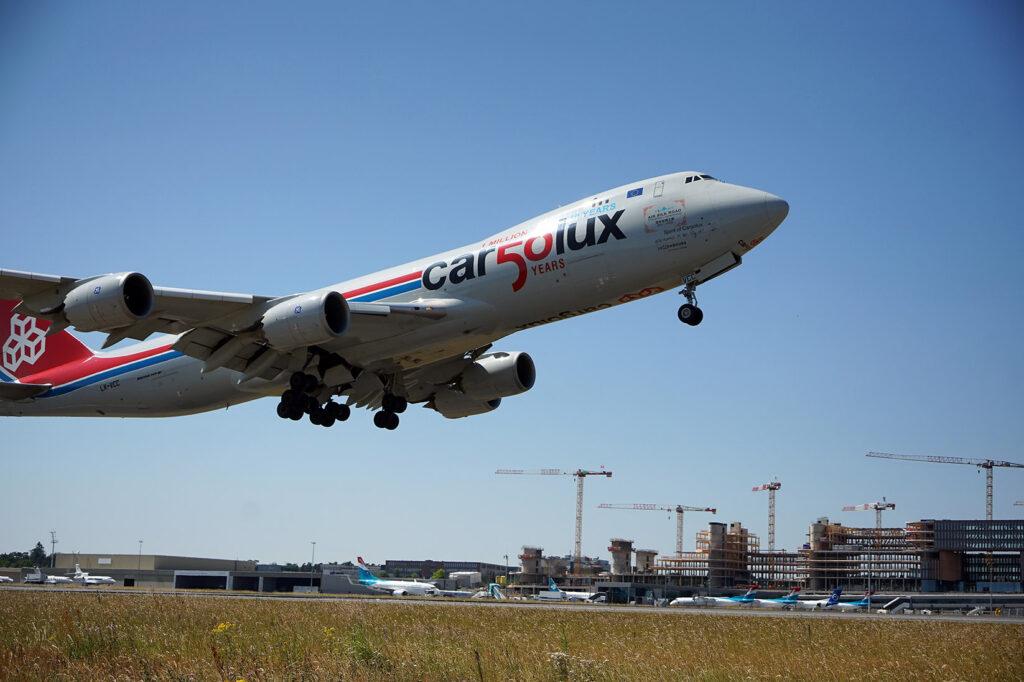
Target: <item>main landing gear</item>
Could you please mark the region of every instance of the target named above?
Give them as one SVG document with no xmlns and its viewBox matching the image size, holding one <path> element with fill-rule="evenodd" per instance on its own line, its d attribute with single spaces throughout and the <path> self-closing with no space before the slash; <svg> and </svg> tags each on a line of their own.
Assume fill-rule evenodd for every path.
<svg viewBox="0 0 1024 682">
<path fill-rule="evenodd" d="M 316 395 L 321 389 L 319 377 L 301 372 L 296 372 L 290 377 L 288 389 L 284 391 L 276 410 L 279 417 L 299 421 L 307 414 L 311 424 L 329 427 L 340 421 L 345 421 L 352 415 L 349 406 L 329 400 L 322 404 Z M 398 427 L 400 420 L 398 415 L 407 409 L 408 403 L 406 399 L 386 392 L 381 402 L 381 410 L 375 413 L 373 419 L 374 425 L 382 429 L 393 430 Z"/>
<path fill-rule="evenodd" d="M 385 393 L 382 400 L 381 411 L 375 413 L 373 419 L 374 425 L 381 429 L 393 430 L 398 427 L 400 421 L 398 414 L 404 412 L 407 408 L 408 404 L 406 399 L 396 395 Z"/>
<path fill-rule="evenodd" d="M 312 424 L 327 427 L 333 426 L 336 421 L 344 421 L 348 419 L 351 412 L 349 406 L 328 400 L 324 405 L 313 395 L 320 387 L 320 380 L 315 376 L 296 371 L 291 377 L 289 382 L 290 388 L 284 391 L 276 410 L 279 417 L 299 421 L 307 414 Z"/>
<path fill-rule="evenodd" d="M 703 311 L 697 306 L 696 289 L 696 285 L 691 282 L 686 284 L 681 294 L 685 296 L 688 302 L 679 307 L 677 314 L 680 321 L 691 326 L 696 326 L 700 324 L 703 319 Z"/>
</svg>

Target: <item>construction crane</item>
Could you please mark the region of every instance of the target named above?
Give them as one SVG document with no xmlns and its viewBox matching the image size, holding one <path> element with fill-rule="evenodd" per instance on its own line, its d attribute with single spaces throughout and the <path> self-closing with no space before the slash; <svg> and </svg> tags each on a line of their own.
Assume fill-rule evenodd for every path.
<svg viewBox="0 0 1024 682">
<path fill-rule="evenodd" d="M 842 508 L 843 512 L 875 510 L 876 514 L 876 530 L 882 529 L 882 511 L 895 509 L 895 503 L 888 503 L 884 496 L 882 501 L 862 504 L 858 505 L 847 505 Z"/>
<path fill-rule="evenodd" d="M 676 557 L 681 557 L 683 553 L 684 525 L 684 512 L 688 511 L 697 512 L 709 512 L 716 515 L 717 510 L 713 508 L 682 505 L 663 505 L 639 503 L 627 504 L 617 504 L 603 503 L 597 506 L 603 509 L 638 510 L 675 512 L 676 518 Z"/>
<path fill-rule="evenodd" d="M 574 541 L 574 574 L 578 575 L 581 573 L 582 553 L 583 498 L 584 494 L 584 481 L 587 476 L 602 476 L 608 478 L 612 477 L 612 472 L 603 469 L 597 470 L 590 470 L 578 469 L 574 471 L 566 471 L 559 469 L 539 469 L 533 470 L 511 469 L 497 469 L 495 474 L 504 475 L 534 475 L 557 476 L 573 476 L 576 480 L 577 489 L 576 502 L 575 536 Z"/>
<path fill-rule="evenodd" d="M 768 551 L 773 552 L 775 548 L 776 493 L 781 487 L 781 482 L 775 480 L 768 483 L 753 487 L 752 491 L 756 492 L 763 491 L 768 491 L 769 497 L 768 522 Z"/>
<path fill-rule="evenodd" d="M 1001 460 L 983 459 L 974 459 L 958 457 L 906 455 L 877 452 L 870 452 L 865 456 L 869 457 L 900 460 L 939 463 L 970 465 L 986 471 L 986 520 L 993 520 L 993 471 L 994 467 L 1024 468 L 1024 464 L 1015 463 Z"/>
</svg>

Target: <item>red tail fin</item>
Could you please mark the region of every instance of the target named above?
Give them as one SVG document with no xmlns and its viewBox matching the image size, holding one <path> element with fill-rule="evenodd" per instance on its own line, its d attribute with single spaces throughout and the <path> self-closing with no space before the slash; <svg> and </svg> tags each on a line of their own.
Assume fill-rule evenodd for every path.
<svg viewBox="0 0 1024 682">
<path fill-rule="evenodd" d="M 84 360 L 92 356 L 92 351 L 68 332 L 62 331 L 48 337 L 44 335 L 49 326 L 49 322 L 11 312 L 18 302 L 11 300 L 0 300 L 0 348 L 2 352 L 0 359 L 0 380 L 23 379 L 66 363 Z"/>
</svg>

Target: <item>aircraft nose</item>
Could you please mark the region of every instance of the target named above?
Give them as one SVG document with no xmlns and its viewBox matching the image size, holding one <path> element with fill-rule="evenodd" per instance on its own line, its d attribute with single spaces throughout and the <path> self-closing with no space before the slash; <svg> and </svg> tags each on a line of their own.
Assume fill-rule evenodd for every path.
<svg viewBox="0 0 1024 682">
<path fill-rule="evenodd" d="M 773 229 L 779 225 L 788 216 L 789 208 L 789 204 L 784 199 L 766 192 L 764 194 L 765 211 Z"/>
</svg>

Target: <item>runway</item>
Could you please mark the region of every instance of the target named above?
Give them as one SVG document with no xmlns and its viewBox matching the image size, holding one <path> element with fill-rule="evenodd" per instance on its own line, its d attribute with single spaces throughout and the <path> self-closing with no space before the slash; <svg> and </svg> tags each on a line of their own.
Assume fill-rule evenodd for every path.
<svg viewBox="0 0 1024 682">
<path fill-rule="evenodd" d="M 143 597 L 156 596 L 183 598 L 211 598 L 215 599 L 385 604 L 430 607 L 442 605 L 470 608 L 501 608 L 548 609 L 608 613 L 655 614 L 667 616 L 694 615 L 712 617 L 760 617 L 775 618 L 945 622 L 1012 624 L 1024 624 L 1024 617 L 984 615 L 972 616 L 953 614 L 879 614 L 872 612 L 795 611 L 789 610 L 749 608 L 666 607 L 596 604 L 572 602 L 559 603 L 524 600 L 464 600 L 439 597 L 410 598 L 406 597 L 279 593 L 249 593 L 214 591 L 101 587 L 0 585 L 0 591 L 40 592 L 91 595 L 109 595 Z"/>
</svg>

